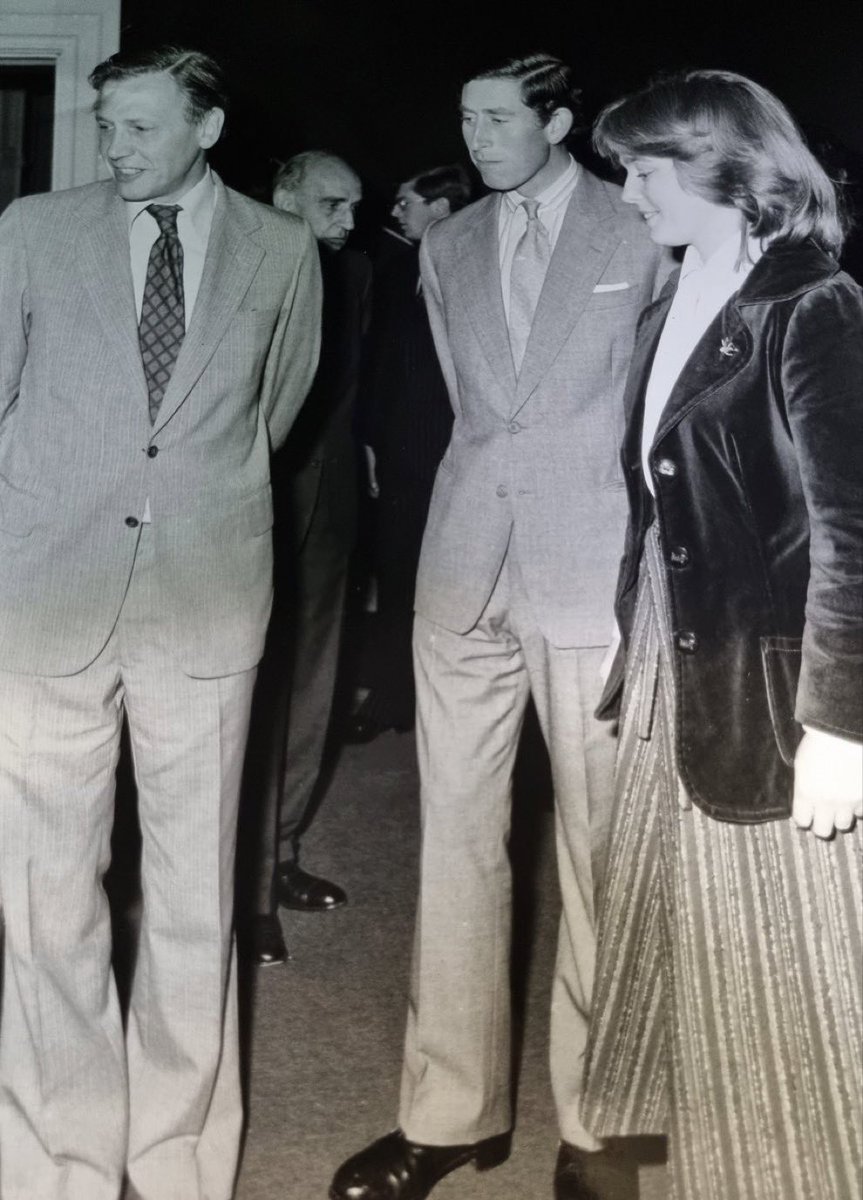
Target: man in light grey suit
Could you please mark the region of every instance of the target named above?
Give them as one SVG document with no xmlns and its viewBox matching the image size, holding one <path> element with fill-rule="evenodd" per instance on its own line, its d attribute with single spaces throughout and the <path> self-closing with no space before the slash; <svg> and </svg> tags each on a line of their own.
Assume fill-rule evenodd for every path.
<svg viewBox="0 0 863 1200">
<path fill-rule="evenodd" d="M 420 254 L 426 303 L 455 416 L 452 439 L 437 474 L 418 575 L 414 637 L 423 836 L 420 891 L 400 1108 L 400 1127 L 342 1165 L 332 1184 L 333 1200 L 421 1200 L 444 1174 L 468 1162 L 489 1167 L 506 1155 L 511 1124 L 510 997 L 511 872 L 507 853 L 513 764 L 527 699 L 532 694 L 549 750 L 555 788 L 557 853 L 563 908 L 552 993 L 551 1074 L 562 1139 L 554 1181 L 555 1197 L 594 1199 L 615 1175 L 615 1196 L 635 1195 L 637 1165 L 618 1161 L 583 1127 L 578 1105 L 594 962 L 594 902 L 602 871 L 612 791 L 613 739 L 592 714 L 601 691 L 600 670 L 612 629 L 610 603 L 622 542 L 625 500 L 618 453 L 623 425 L 622 392 L 637 316 L 653 294 L 664 268 L 643 227 L 622 204 L 619 188 L 602 182 L 574 161 L 564 146 L 578 108 L 567 66 L 548 55 L 510 61 L 470 79 L 462 91 L 462 131 L 472 159 L 494 194 L 429 228 Z"/>
<path fill-rule="evenodd" d="M 0 1195 L 9 1200 L 117 1200 L 127 1174 L 130 1194 L 145 1200 L 228 1200 L 233 1190 L 241 1125 L 232 912 L 236 809 L 251 695 L 271 605 L 270 449 L 283 442 L 314 375 L 319 337 L 320 283 L 317 251 L 306 225 L 228 190 L 207 166 L 205 152 L 220 136 L 226 99 L 219 67 L 204 54 L 171 48 L 109 59 L 92 73 L 101 146 L 112 181 L 18 201 L 0 219 L 0 898 L 6 921 L 3 1018 L 0 1034 Z M 124 713 L 130 731 L 142 831 L 143 919 L 125 1040 L 110 965 L 110 923 L 101 879 L 108 864 L 116 763 Z"/>
</svg>

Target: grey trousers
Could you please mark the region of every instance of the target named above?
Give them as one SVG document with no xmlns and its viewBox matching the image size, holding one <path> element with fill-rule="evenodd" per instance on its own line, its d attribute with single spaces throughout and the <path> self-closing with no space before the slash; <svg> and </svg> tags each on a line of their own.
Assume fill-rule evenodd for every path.
<svg viewBox="0 0 863 1200">
<path fill-rule="evenodd" d="M 125 1171 L 142 1200 L 229 1200 L 234 1186 L 241 1122 L 232 914 L 236 819 L 241 770 L 255 671 L 214 679 L 189 679 L 174 663 L 164 644 L 152 582 L 150 530 L 144 526 L 130 586 L 118 624 L 97 660 L 76 675 L 61 678 L 0 674 L 0 898 L 6 921 L 2 1025 L 0 1029 L 0 1194 L 4 1200 L 117 1200 Z M 102 879 L 109 862 L 116 764 L 124 709 L 128 717 L 141 820 L 143 917 L 125 1038 L 111 968 L 111 928 Z"/>
<path fill-rule="evenodd" d="M 276 863 L 298 857 L 299 839 L 314 811 L 324 749 L 333 705 L 351 547 L 340 530 L 334 530 L 316 513 L 305 544 L 293 560 L 293 572 L 283 588 L 277 588 L 277 605 L 272 618 L 254 702 L 254 717 L 244 787 L 250 820 L 255 820 L 256 846 L 254 853 L 255 895 L 242 903 L 251 903 L 257 912 L 275 911 L 274 878 Z"/>
<path fill-rule="evenodd" d="M 556 846 L 563 908 L 552 991 L 551 1077 L 562 1138 L 590 1150 L 600 1145 L 581 1123 L 579 1100 L 595 959 L 594 896 L 601 879 L 611 810 L 614 744 L 611 727 L 592 718 L 601 691 L 599 673 L 604 647 L 558 649 L 544 639 L 531 610 L 514 555 L 510 553 L 479 623 L 465 636 L 447 631 L 417 616 L 414 629 L 414 657 L 417 686 L 417 735 L 423 828 L 420 885 L 399 1120 L 409 1139 L 430 1144 L 467 1143 L 498 1134 L 511 1128 L 510 1007 L 511 870 L 507 851 L 514 760 L 528 697 L 532 693 L 550 755 L 555 793 Z"/>
</svg>

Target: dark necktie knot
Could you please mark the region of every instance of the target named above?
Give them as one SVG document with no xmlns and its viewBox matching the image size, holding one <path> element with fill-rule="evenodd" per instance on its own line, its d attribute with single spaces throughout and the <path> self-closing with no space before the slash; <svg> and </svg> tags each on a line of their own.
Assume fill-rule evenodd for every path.
<svg viewBox="0 0 863 1200">
<path fill-rule="evenodd" d="M 175 205 L 149 204 L 146 209 L 158 223 L 161 234 L 177 236 L 177 216 L 182 206 Z"/>
</svg>

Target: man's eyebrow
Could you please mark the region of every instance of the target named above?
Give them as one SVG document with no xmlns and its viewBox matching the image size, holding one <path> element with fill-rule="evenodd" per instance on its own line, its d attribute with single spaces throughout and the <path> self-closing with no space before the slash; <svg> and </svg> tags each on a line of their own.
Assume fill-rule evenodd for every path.
<svg viewBox="0 0 863 1200">
<path fill-rule="evenodd" d="M 496 107 L 488 107 L 478 110 L 482 113 L 492 115 L 505 115 L 510 116 L 515 115 L 515 110 L 502 106 Z M 460 110 L 462 114 L 475 112 L 476 110 L 461 106 Z"/>
</svg>

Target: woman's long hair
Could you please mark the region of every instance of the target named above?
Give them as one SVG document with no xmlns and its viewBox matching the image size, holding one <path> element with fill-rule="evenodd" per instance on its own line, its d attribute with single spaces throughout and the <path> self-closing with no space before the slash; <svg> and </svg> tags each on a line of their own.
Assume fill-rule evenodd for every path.
<svg viewBox="0 0 863 1200">
<path fill-rule="evenodd" d="M 793 244 L 812 237 L 823 249 L 838 256 L 844 241 L 846 222 L 835 186 L 805 144 L 804 138 L 786 108 L 771 92 L 745 77 L 727 71 L 701 70 L 659 77 L 640 90 L 613 103 L 602 111 L 594 127 L 593 138 L 597 151 L 615 162 L 645 156 L 673 159 L 682 187 L 713 203 L 735 207 L 744 215 L 749 234 L 764 241 L 784 240 Z"/>
</svg>

